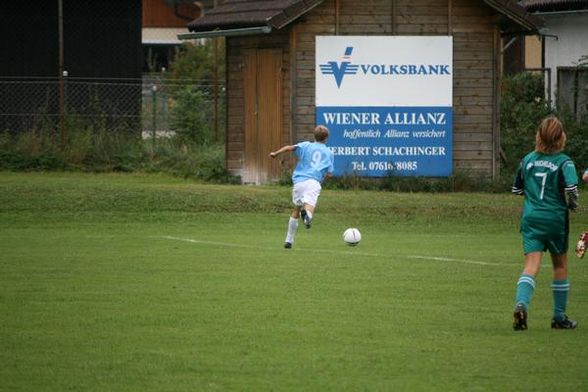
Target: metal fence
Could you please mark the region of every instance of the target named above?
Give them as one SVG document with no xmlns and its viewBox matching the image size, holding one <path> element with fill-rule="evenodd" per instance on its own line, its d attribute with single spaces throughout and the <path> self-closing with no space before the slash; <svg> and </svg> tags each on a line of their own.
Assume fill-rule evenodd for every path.
<svg viewBox="0 0 588 392">
<path fill-rule="evenodd" d="M 563 106 L 567 109 L 579 120 L 588 115 L 588 67 L 557 67 L 557 84 L 558 88 L 557 93 L 558 104 Z"/>
<path fill-rule="evenodd" d="M 146 138 L 174 135 L 180 126 L 183 132 L 190 132 L 191 121 L 177 116 L 190 117 L 192 112 L 198 115 L 201 121 L 194 124 L 207 129 L 194 129 L 194 132 L 208 132 L 211 140 L 222 141 L 225 125 L 224 107 L 226 90 L 223 81 L 216 82 L 209 80 L 167 79 L 164 72 L 153 74 L 145 74 L 142 79 L 86 78 L 74 78 L 66 76 L 59 78 L 17 77 L 0 77 L 0 132 L 18 133 L 35 130 L 52 131 L 61 134 L 63 140 L 70 133 L 83 129 L 137 133 Z M 196 94 L 198 99 L 182 103 L 182 91 L 187 89 Z"/>
<path fill-rule="evenodd" d="M 561 66 L 553 70 L 550 68 L 527 68 L 525 71 L 541 75 L 544 81 L 545 89 L 545 100 L 551 104 L 556 104 L 559 110 L 564 109 L 568 111 L 579 121 L 588 115 L 588 67 L 583 67 Z"/>
</svg>

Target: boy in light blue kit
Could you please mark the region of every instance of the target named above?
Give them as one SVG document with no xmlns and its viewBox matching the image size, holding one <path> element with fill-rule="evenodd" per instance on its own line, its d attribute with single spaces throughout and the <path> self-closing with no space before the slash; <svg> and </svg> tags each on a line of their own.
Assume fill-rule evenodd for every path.
<svg viewBox="0 0 588 392">
<path fill-rule="evenodd" d="M 294 151 L 298 161 L 292 176 L 293 187 L 292 192 L 292 200 L 295 206 L 289 219 L 288 228 L 284 246 L 287 249 L 291 248 L 294 242 L 294 238 L 298 227 L 298 219 L 301 215 L 306 228 L 310 228 L 316 206 L 321 190 L 321 184 L 325 178 L 331 177 L 334 169 L 334 155 L 330 149 L 325 144 L 329 136 L 329 132 L 327 128 L 323 126 L 317 126 L 314 131 L 315 142 L 302 142 L 295 145 L 287 145 L 282 147 L 276 151 L 270 152 L 269 157 L 274 158 L 284 152 L 290 151 Z"/>
</svg>

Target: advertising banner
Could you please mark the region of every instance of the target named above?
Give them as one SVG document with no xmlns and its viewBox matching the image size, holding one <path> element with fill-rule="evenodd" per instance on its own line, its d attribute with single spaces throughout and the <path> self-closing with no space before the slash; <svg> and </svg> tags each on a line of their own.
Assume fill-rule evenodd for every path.
<svg viewBox="0 0 588 392">
<path fill-rule="evenodd" d="M 355 174 L 370 177 L 381 177 L 389 175 L 408 176 L 449 176 L 452 172 L 452 85 L 453 81 L 452 52 L 452 36 L 316 36 L 316 122 L 329 128 L 330 136 L 327 144 L 335 154 L 335 175 Z"/>
</svg>

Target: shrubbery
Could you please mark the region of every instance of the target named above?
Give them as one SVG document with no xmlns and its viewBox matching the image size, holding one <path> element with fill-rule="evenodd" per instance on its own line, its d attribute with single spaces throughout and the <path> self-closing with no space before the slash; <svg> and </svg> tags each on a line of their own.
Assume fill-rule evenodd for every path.
<svg viewBox="0 0 588 392">
<path fill-rule="evenodd" d="M 206 103 L 207 99 L 202 91 L 192 86 L 188 85 L 178 90 L 174 93 L 175 97 L 175 102 L 171 109 L 172 118 L 171 125 L 176 134 L 183 142 L 190 143 L 195 143 L 199 145 L 208 145 L 212 140 L 212 133 L 209 125 L 212 121 L 211 110 L 210 105 Z"/>
<path fill-rule="evenodd" d="M 212 143 L 221 143 L 224 137 L 225 107 L 226 97 L 222 90 L 222 83 L 216 81 L 217 102 L 214 101 L 215 49 L 213 41 L 209 40 L 203 45 L 196 45 L 188 43 L 183 44 L 169 71 L 165 75 L 166 90 L 169 94 L 171 103 L 171 127 L 184 141 L 196 143 L 200 145 Z M 217 76 L 224 75 L 225 64 L 224 57 L 224 40 L 218 39 L 216 51 L 219 56 L 216 72 Z M 215 103 L 218 109 L 217 118 L 217 130 L 214 124 L 215 120 L 214 107 Z M 198 89 L 193 83 L 198 82 Z"/>
<path fill-rule="evenodd" d="M 501 143 L 503 162 L 503 175 L 513 173 L 516 169 L 520 160 L 525 154 L 533 149 L 536 130 L 539 123 L 543 118 L 551 113 L 550 105 L 544 99 L 544 91 L 543 76 L 531 73 L 522 73 L 512 76 L 503 77 L 502 86 L 502 94 L 500 107 L 501 123 Z"/>
<path fill-rule="evenodd" d="M 9 170 L 74 170 L 93 172 L 123 171 L 128 172 L 138 171 L 163 172 L 178 176 L 213 182 L 234 183 L 240 180 L 229 174 L 224 165 L 224 146 L 216 144 L 208 145 L 201 145 L 184 141 L 179 138 L 167 139 L 158 139 L 155 143 L 151 140 L 145 140 L 125 132 L 114 132 L 95 130 L 79 130 L 70 134 L 64 147 L 60 148 L 59 143 L 53 135 L 31 132 L 14 135 L 7 133 L 0 134 L 0 169 Z"/>
<path fill-rule="evenodd" d="M 523 156 L 534 149 L 537 128 L 542 119 L 548 115 L 555 115 L 562 121 L 568 138 L 565 151 L 575 162 L 580 174 L 588 165 L 588 117 L 578 120 L 574 116 L 566 107 L 553 108 L 550 104 L 544 100 L 544 85 L 543 76 L 527 72 L 504 77 L 502 82 L 501 117 L 501 146 L 504 158 L 501 176 L 508 178 L 512 176 Z"/>
</svg>

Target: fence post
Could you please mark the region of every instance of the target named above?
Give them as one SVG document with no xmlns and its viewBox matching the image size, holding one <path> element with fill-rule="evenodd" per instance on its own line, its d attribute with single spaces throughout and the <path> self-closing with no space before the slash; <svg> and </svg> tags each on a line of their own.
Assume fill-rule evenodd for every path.
<svg viewBox="0 0 588 392">
<path fill-rule="evenodd" d="M 213 38 L 214 42 L 213 65 L 214 71 L 213 69 L 214 76 L 213 89 L 214 111 L 214 136 L 215 142 L 219 143 L 219 132 L 218 109 L 218 70 L 219 66 L 218 61 L 219 61 L 218 52 L 219 48 L 218 47 L 218 38 Z"/>
<path fill-rule="evenodd" d="M 163 121 L 164 130 L 169 130 L 168 119 L 167 93 L 167 89 L 165 85 L 165 78 L 166 68 L 162 66 L 161 70 L 160 81 L 162 87 L 161 90 L 162 90 L 159 94 L 159 99 L 162 103 L 161 109 L 162 115 L 159 119 Z"/>
<path fill-rule="evenodd" d="M 68 71 L 64 70 L 60 73 L 59 84 L 59 113 L 60 135 L 60 142 L 61 148 L 65 148 L 66 127 L 65 120 L 67 113 L 67 83 Z"/>
<path fill-rule="evenodd" d="M 64 101 L 65 100 L 64 93 L 64 76 L 66 76 L 66 71 L 64 71 L 64 59 L 63 14 L 63 0 L 58 0 L 58 41 L 59 57 L 58 61 L 59 69 L 58 75 L 59 81 L 59 110 L 60 118 L 59 116 L 60 136 L 60 143 L 62 150 L 65 146 L 65 124 Z"/>
<path fill-rule="evenodd" d="M 157 85 L 153 83 L 152 90 L 152 143 L 155 148 L 156 135 L 157 117 Z"/>
</svg>

